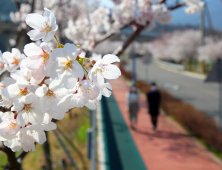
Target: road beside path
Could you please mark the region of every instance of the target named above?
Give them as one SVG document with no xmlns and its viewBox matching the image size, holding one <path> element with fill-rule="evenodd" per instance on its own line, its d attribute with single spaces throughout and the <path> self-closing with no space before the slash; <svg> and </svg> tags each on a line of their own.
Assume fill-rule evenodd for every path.
<svg viewBox="0 0 222 170">
<path fill-rule="evenodd" d="M 177 124 L 168 117 L 162 113 L 159 117 L 158 126 L 158 132 L 154 132 L 149 118 L 145 96 L 141 94 L 141 108 L 138 117 L 138 121 L 137 132 L 130 131 L 133 138 L 147 169 L 152 170 L 221 170 L 222 166 L 216 157 L 210 153 L 203 147 L 199 144 Z M 126 102 L 126 94 L 129 88 L 129 86 L 124 79 L 121 77 L 114 81 L 110 81 L 113 88 L 113 92 L 116 102 L 117 102 L 123 117 L 129 130 L 129 122 L 128 113 L 125 106 Z"/>
<path fill-rule="evenodd" d="M 147 65 L 143 63 L 143 58 L 141 59 L 136 59 L 136 66 L 137 80 L 142 80 L 148 82 L 156 82 L 158 87 L 168 92 L 175 97 L 180 99 L 190 104 L 196 108 L 196 109 L 201 111 L 205 113 L 209 117 L 213 119 L 218 123 L 218 116 L 219 100 L 218 91 L 219 87 L 217 83 L 205 83 L 203 80 L 192 77 L 187 76 L 179 73 L 172 72 L 168 70 L 159 67 L 153 62 Z M 124 68 L 129 72 L 132 68 L 132 64 L 130 61 Z"/>
</svg>

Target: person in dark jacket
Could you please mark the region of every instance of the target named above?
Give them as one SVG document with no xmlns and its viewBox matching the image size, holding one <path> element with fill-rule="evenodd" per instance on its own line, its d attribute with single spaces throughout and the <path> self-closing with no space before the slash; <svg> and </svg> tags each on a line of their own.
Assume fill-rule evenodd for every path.
<svg viewBox="0 0 222 170">
<path fill-rule="evenodd" d="M 153 125 L 153 129 L 156 131 L 157 124 L 157 120 L 159 113 L 159 109 L 161 97 L 159 91 L 157 91 L 156 87 L 156 83 L 152 83 L 151 85 L 151 89 L 150 90 L 147 94 L 147 98 L 148 104 L 149 112 L 151 116 L 151 120 Z"/>
</svg>

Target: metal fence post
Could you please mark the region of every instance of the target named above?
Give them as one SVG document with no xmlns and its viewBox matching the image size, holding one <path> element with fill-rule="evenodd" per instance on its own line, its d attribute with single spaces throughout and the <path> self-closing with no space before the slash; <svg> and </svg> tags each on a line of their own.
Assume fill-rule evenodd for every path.
<svg viewBox="0 0 222 170">
<path fill-rule="evenodd" d="M 87 147 L 87 155 L 88 159 L 91 159 L 91 149 L 92 135 L 92 129 L 90 128 L 88 129 L 87 130 L 87 145 L 86 143 Z"/>
<path fill-rule="evenodd" d="M 218 59 L 218 66 L 219 64 L 218 69 L 218 74 L 219 88 L 219 112 L 218 116 L 219 114 L 218 118 L 219 116 L 218 124 L 219 132 L 221 132 L 222 128 L 221 130 L 222 123 L 221 125 L 222 111 L 222 70 L 221 66 L 222 64 L 222 60 L 220 59 Z"/>
<path fill-rule="evenodd" d="M 132 62 L 132 78 L 131 78 L 134 83 L 136 80 L 136 60 L 134 56 L 133 55 Z"/>
<path fill-rule="evenodd" d="M 91 159 L 91 170 L 95 170 L 96 169 L 95 162 L 96 162 L 95 155 L 96 157 L 95 152 L 95 110 L 92 110 L 90 111 L 91 115 L 91 127 L 92 131 L 91 138 L 91 157 L 90 155 Z"/>
</svg>

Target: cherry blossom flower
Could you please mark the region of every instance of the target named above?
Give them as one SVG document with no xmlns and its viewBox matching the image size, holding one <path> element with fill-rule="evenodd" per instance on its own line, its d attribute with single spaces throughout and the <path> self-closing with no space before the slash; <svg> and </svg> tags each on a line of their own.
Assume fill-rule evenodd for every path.
<svg viewBox="0 0 222 170">
<path fill-rule="evenodd" d="M 17 139 L 17 135 L 14 135 L 12 139 L 7 140 L 3 140 L 4 145 L 10 148 L 11 148 L 12 151 L 17 152 L 15 151 L 20 151 L 22 147 L 21 144 Z"/>
<path fill-rule="evenodd" d="M 102 97 L 102 95 L 106 97 L 111 97 L 109 96 L 113 93 L 109 90 L 112 90 L 112 86 L 108 83 L 104 83 L 102 88 L 100 89 L 100 93 L 97 98 L 93 100 L 89 100 L 85 105 L 87 107 L 92 110 L 95 110 L 97 108 L 98 104 L 99 100 L 100 101 Z"/>
<path fill-rule="evenodd" d="M 118 78 L 121 74 L 121 73 L 118 67 L 110 63 L 118 62 L 120 61 L 118 57 L 114 55 L 110 54 L 106 54 L 102 59 L 102 60 L 97 61 L 89 73 L 89 78 L 102 89 L 103 89 L 104 83 L 104 78 L 109 79 L 114 79 Z"/>
<path fill-rule="evenodd" d="M 6 70 L 5 66 L 5 62 L 2 55 L 1 50 L 0 53 L 0 75 Z"/>
<path fill-rule="evenodd" d="M 93 53 L 91 57 L 89 58 L 92 60 L 97 61 L 102 59 L 102 55 L 101 54 Z"/>
<path fill-rule="evenodd" d="M 45 132 L 43 131 L 55 130 L 56 128 L 56 124 L 50 121 L 52 120 L 47 116 L 45 116 L 42 123 L 37 124 L 33 124 L 29 122 L 25 127 L 21 127 L 17 121 L 17 120 L 12 112 L 10 113 L 8 112 L 4 113 L 0 112 L 0 117 L 3 121 L 0 124 L 0 141 L 3 141 L 5 146 L 10 147 L 14 152 L 16 151 L 20 151 L 22 147 L 24 149 L 23 150 L 27 152 L 32 150 L 33 152 L 35 149 L 35 142 L 42 144 L 46 141 Z"/>
<path fill-rule="evenodd" d="M 34 137 L 37 137 L 39 134 L 34 130 L 33 126 L 27 126 L 29 127 L 22 128 L 17 135 L 18 137 L 16 138 L 18 138 L 15 142 L 21 146 L 25 152 L 31 151 L 35 151 L 35 141 Z M 43 141 L 45 136 L 41 134 L 42 135 L 40 136 Z"/>
<path fill-rule="evenodd" d="M 10 77 L 11 77 L 15 80 L 16 80 L 17 85 L 18 84 L 24 84 L 28 85 L 29 84 L 36 85 L 40 83 L 41 83 L 44 78 L 45 77 L 41 71 L 42 70 L 29 70 L 26 65 L 26 60 L 21 61 L 20 70 L 16 70 L 12 72 L 11 71 Z"/>
<path fill-rule="evenodd" d="M 31 151 L 35 151 L 35 147 L 34 143 L 36 142 L 40 144 L 43 144 L 46 140 L 45 132 L 43 131 L 55 130 L 56 128 L 56 124 L 52 122 L 48 124 L 30 124 L 26 127 L 21 129 L 17 135 L 18 137 L 17 141 L 20 143 L 24 151 L 27 152 L 33 150 Z"/>
<path fill-rule="evenodd" d="M 185 8 L 185 12 L 188 14 L 194 14 L 199 12 L 203 10 L 204 6 L 205 3 L 203 1 L 195 0 L 184 0 L 184 3 L 188 6 Z"/>
<path fill-rule="evenodd" d="M 104 83 L 100 91 L 100 94 L 106 97 L 111 97 L 109 96 L 113 93 L 109 90 L 112 90 L 112 87 L 110 83 Z M 99 101 L 101 99 L 100 97 Z"/>
<path fill-rule="evenodd" d="M 56 19 L 54 15 L 51 11 L 46 8 L 44 8 L 44 12 L 43 16 L 39 14 L 36 13 L 30 14 L 27 15 L 26 20 L 27 25 L 28 25 L 34 29 L 35 30 L 32 30 L 27 33 L 30 37 L 31 40 L 35 41 L 41 39 L 44 41 L 50 41 L 54 37 L 55 33 L 58 28 L 58 26 L 56 23 Z"/>
<path fill-rule="evenodd" d="M 14 119 L 15 114 L 12 112 L 11 111 L 3 112 L 0 111 L 0 123 L 4 121 L 9 118 L 12 119 Z"/>
<path fill-rule="evenodd" d="M 58 88 L 58 80 L 53 80 L 48 86 L 48 87 L 44 84 L 36 90 L 35 94 L 39 96 L 40 98 L 40 105 L 43 111 L 49 114 L 52 118 L 61 120 L 65 115 L 66 113 L 61 109 L 57 105 L 61 99 L 65 96 L 69 94 L 69 92 L 67 89 L 63 88 Z"/>
<path fill-rule="evenodd" d="M 10 85 L 15 83 L 16 81 L 10 77 L 5 77 L 3 81 L 0 82 L 0 94 L 3 94 L 1 92 L 2 90 Z"/>
<path fill-rule="evenodd" d="M 13 118 L 9 118 L 5 119 L 1 124 L 0 122 L 0 135 L 6 138 L 11 136 L 12 135 L 17 133 L 20 128 L 20 126 L 18 124 L 17 120 Z"/>
<path fill-rule="evenodd" d="M 32 93 L 29 94 L 20 98 L 14 100 L 14 105 L 11 110 L 14 111 L 19 111 L 17 118 L 18 122 L 21 126 L 25 126 L 26 125 L 30 122 L 31 123 L 41 123 L 43 120 L 43 112 L 41 108 L 42 107 L 39 107 L 40 102 L 38 96 Z"/>
<path fill-rule="evenodd" d="M 23 96 L 25 96 L 30 93 L 34 91 L 35 87 L 31 86 L 33 85 L 19 84 L 12 84 L 2 90 L 2 95 L 7 98 L 9 99 L 14 98 L 19 98 Z"/>
<path fill-rule="evenodd" d="M 70 44 L 68 43 L 64 45 L 64 48 L 59 48 L 55 49 L 52 53 L 52 57 L 55 58 L 56 58 L 56 62 L 54 63 L 49 71 L 49 76 L 54 79 L 55 78 L 57 77 L 61 79 L 61 81 L 67 89 L 68 88 L 73 88 L 78 78 L 82 79 L 84 75 L 84 71 L 83 71 L 82 67 L 76 59 L 78 54 L 78 49 L 74 44 Z"/>
<path fill-rule="evenodd" d="M 40 44 L 40 47 L 34 43 L 32 43 L 25 45 L 24 49 L 24 53 L 29 57 L 26 60 L 26 65 L 28 69 L 33 70 L 34 70 L 41 73 L 45 76 L 48 76 L 48 71 L 51 67 L 53 63 L 53 61 L 51 57 L 51 53 L 49 45 L 46 43 L 44 42 Z"/>
<path fill-rule="evenodd" d="M 41 130 L 40 130 L 39 126 L 41 125 L 37 124 L 33 124 L 31 125 L 30 125 L 26 127 L 21 129 L 20 134 L 17 136 L 19 136 L 19 140 L 18 140 L 21 144 L 24 151 L 27 152 L 33 150 L 31 151 L 35 151 L 35 147 L 34 143 L 36 142 L 40 144 L 43 144 L 46 140 L 45 132 Z"/>
<path fill-rule="evenodd" d="M 99 101 L 95 99 L 93 100 L 89 100 L 85 105 L 86 107 L 92 110 L 95 110 L 97 108 L 98 104 Z"/>
<path fill-rule="evenodd" d="M 93 100 L 97 98 L 100 92 L 100 90 L 98 86 L 92 82 L 88 80 L 84 79 L 77 83 L 75 87 L 71 90 L 70 89 L 71 94 L 67 95 L 63 98 L 62 98 L 58 104 L 59 107 L 67 109 L 65 111 L 69 110 L 70 108 L 79 107 L 83 107 L 89 100 Z"/>
<path fill-rule="evenodd" d="M 13 112 L 4 112 L 6 113 L 0 112 L 0 141 L 3 141 L 5 146 L 11 147 L 10 148 L 14 151 L 18 151 L 22 148 L 21 147 L 17 142 L 16 139 L 16 135 L 20 128 L 20 126 L 15 118 L 15 116 Z"/>
<path fill-rule="evenodd" d="M 18 68 L 19 68 L 20 65 L 22 60 L 26 58 L 25 57 L 23 53 L 22 55 L 19 50 L 20 49 L 12 48 L 12 52 L 11 53 L 9 52 L 4 52 L 3 55 L 3 59 L 4 59 L 6 64 L 4 65 L 6 69 L 10 72 L 16 70 Z"/>
<path fill-rule="evenodd" d="M 166 24 L 170 22 L 172 19 L 172 17 L 170 13 L 165 4 L 154 4 L 156 5 L 152 5 L 153 17 L 154 20 L 162 24 Z"/>
<path fill-rule="evenodd" d="M 4 97 L 4 95 L 2 95 L 2 90 L 10 85 L 15 83 L 15 79 L 14 81 L 13 79 L 9 77 L 5 77 L 3 81 L 1 82 L 0 83 L 0 93 L 2 100 L 0 103 L 0 106 L 7 107 L 5 108 L 9 108 L 11 107 L 13 103 L 12 102 L 9 98 Z"/>
</svg>

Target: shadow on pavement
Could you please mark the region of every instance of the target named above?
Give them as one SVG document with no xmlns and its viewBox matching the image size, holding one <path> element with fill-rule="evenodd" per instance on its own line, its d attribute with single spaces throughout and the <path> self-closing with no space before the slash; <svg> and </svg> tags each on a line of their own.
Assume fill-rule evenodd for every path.
<svg viewBox="0 0 222 170">
<path fill-rule="evenodd" d="M 176 139 L 187 138 L 191 138 L 194 136 L 187 134 L 188 135 L 184 134 L 176 133 L 164 131 L 162 130 L 160 131 L 159 129 L 158 131 L 154 133 L 148 132 L 144 130 L 138 129 L 137 132 L 138 133 L 145 135 L 148 135 L 150 137 L 160 138 L 169 139 Z"/>
<path fill-rule="evenodd" d="M 190 141 L 195 139 L 194 138 L 192 135 L 179 133 L 170 132 L 162 130 L 160 130 L 156 132 L 146 129 L 142 127 L 138 127 L 137 132 L 138 135 L 142 135 L 145 137 L 147 137 L 143 139 L 151 142 L 152 141 L 157 141 L 158 138 L 158 142 L 154 142 L 151 144 L 155 147 L 160 147 L 163 149 L 161 150 L 167 151 L 169 155 L 168 156 L 173 158 L 171 159 L 179 159 L 176 161 L 181 161 L 180 157 L 176 157 L 174 153 L 177 152 L 181 157 L 185 157 L 187 156 L 191 157 L 196 156 L 206 161 L 208 161 L 212 162 L 212 160 L 204 156 L 199 152 L 195 143 Z M 167 145 L 164 145 L 165 142 L 170 144 Z"/>
</svg>

